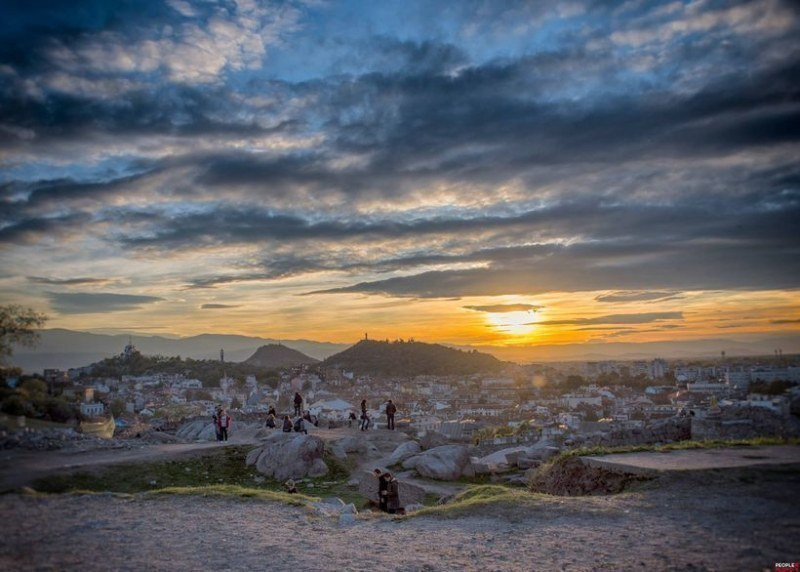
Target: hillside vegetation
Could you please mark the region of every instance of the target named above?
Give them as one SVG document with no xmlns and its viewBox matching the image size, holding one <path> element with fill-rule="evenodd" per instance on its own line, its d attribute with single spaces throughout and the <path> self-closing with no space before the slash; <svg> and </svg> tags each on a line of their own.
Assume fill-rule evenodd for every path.
<svg viewBox="0 0 800 572">
<path fill-rule="evenodd" d="M 325 360 L 322 366 L 337 367 L 360 374 L 395 376 L 440 375 L 460 375 L 501 371 L 508 363 L 499 360 L 493 356 L 475 351 L 467 352 L 454 349 L 438 344 L 429 344 L 413 341 L 383 341 L 363 340 L 352 347 Z"/>
<path fill-rule="evenodd" d="M 123 375 L 170 374 L 182 374 L 189 378 L 195 378 L 200 380 L 204 387 L 213 387 L 217 386 L 221 377 L 226 374 L 242 382 L 247 375 L 256 375 L 259 381 L 274 384 L 280 379 L 274 369 L 245 363 L 221 362 L 217 360 L 205 360 L 183 359 L 179 356 L 172 357 L 158 356 L 147 356 L 137 352 L 127 357 L 117 356 L 105 359 L 90 366 L 86 375 L 97 377 L 107 377 L 118 378 Z"/>
<path fill-rule="evenodd" d="M 315 364 L 320 361 L 308 356 L 296 350 L 280 344 L 270 344 L 259 347 L 255 353 L 242 363 L 248 365 L 271 369 L 289 368 L 307 364 Z"/>
</svg>

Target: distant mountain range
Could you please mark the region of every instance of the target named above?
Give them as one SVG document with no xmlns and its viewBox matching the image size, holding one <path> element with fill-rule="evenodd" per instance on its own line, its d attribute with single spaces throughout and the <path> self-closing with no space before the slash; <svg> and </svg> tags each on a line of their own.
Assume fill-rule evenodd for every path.
<svg viewBox="0 0 800 572">
<path fill-rule="evenodd" d="M 197 359 L 220 359 L 220 350 L 224 350 L 226 361 L 240 362 L 252 357 L 261 346 L 279 344 L 316 359 L 323 360 L 349 348 L 352 344 L 319 342 L 307 340 L 282 340 L 234 335 L 206 334 L 183 338 L 176 338 L 153 335 L 98 334 L 60 329 L 46 329 L 41 332 L 41 341 L 35 348 L 17 347 L 10 362 L 28 372 L 40 372 L 45 368 L 65 369 L 84 366 L 121 353 L 130 340 L 144 355 L 182 356 Z M 718 358 L 723 350 L 728 357 L 755 355 L 772 355 L 776 349 L 781 349 L 784 355 L 800 354 L 800 332 L 738 340 L 726 339 L 708 339 L 638 343 L 595 343 L 525 346 L 439 346 L 462 349 L 466 351 L 477 350 L 500 359 L 521 363 L 555 361 L 604 360 L 616 359 L 621 360 L 664 358 Z"/>
<path fill-rule="evenodd" d="M 525 346 L 485 347 L 475 346 L 480 351 L 490 352 L 498 358 L 521 363 L 565 361 L 638 360 L 651 360 L 655 358 L 680 359 L 719 358 L 724 350 L 727 358 L 750 356 L 771 356 L 779 348 L 785 356 L 800 354 L 800 332 L 741 340 L 720 338 L 714 339 L 677 340 L 635 343 L 631 342 L 615 342 Z"/>
<path fill-rule="evenodd" d="M 281 344 L 269 344 L 260 347 L 253 355 L 243 362 L 244 364 L 271 369 L 276 369 L 293 367 L 302 365 L 319 363 L 320 360 L 310 357 L 296 350 Z"/>
<path fill-rule="evenodd" d="M 432 344 L 410 341 L 382 341 L 362 340 L 353 346 L 324 360 L 323 366 L 336 367 L 359 374 L 378 374 L 394 376 L 439 375 L 485 373 L 499 371 L 508 365 L 491 355 L 474 351 L 463 351 L 437 344 Z"/>
<path fill-rule="evenodd" d="M 346 349 L 350 344 L 325 343 L 306 340 L 283 340 L 233 335 L 206 334 L 183 338 L 171 338 L 153 335 L 116 335 L 98 334 L 61 329 L 46 329 L 41 331 L 41 339 L 35 348 L 16 347 L 10 362 L 28 372 L 40 372 L 46 368 L 65 369 L 84 366 L 121 353 L 130 340 L 139 351 L 146 355 L 180 356 L 196 359 L 219 359 L 221 349 L 227 362 L 241 362 L 252 356 L 261 346 L 278 343 L 319 360 Z"/>
</svg>

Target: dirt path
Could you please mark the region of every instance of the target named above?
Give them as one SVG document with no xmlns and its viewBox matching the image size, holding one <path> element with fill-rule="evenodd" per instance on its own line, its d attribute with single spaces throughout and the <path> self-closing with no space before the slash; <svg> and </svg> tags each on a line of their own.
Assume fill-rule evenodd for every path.
<svg viewBox="0 0 800 572">
<path fill-rule="evenodd" d="M 0 518 L 15 525 L 6 527 L 0 541 L 0 570 L 134 571 L 231 570 L 356 571 L 399 570 L 410 572 L 567 570 L 571 572 L 594 570 L 747 571 L 774 570 L 774 563 L 800 561 L 800 474 L 795 467 L 706 472 L 664 477 L 640 490 L 610 497 L 544 498 L 541 509 L 491 508 L 466 518 L 447 519 L 422 517 L 398 521 L 383 517 L 362 515 L 354 526 L 340 527 L 336 521 L 313 516 L 307 510 L 259 501 L 177 496 L 121 498 L 113 495 L 31 497 L 0 495 Z"/>
</svg>

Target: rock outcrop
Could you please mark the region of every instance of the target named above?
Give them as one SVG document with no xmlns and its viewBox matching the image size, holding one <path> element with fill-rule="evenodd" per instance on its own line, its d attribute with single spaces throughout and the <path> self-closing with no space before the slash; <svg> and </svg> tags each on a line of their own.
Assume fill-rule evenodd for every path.
<svg viewBox="0 0 800 572">
<path fill-rule="evenodd" d="M 198 440 L 216 440 L 216 429 L 213 423 L 208 420 L 203 419 L 201 420 L 197 420 L 186 423 L 177 430 L 176 435 L 179 438 L 191 441 Z M 230 431 L 233 432 L 233 426 Z"/>
<path fill-rule="evenodd" d="M 323 459 L 323 455 L 325 447 L 324 442 L 318 437 L 296 433 L 288 433 L 276 432 L 265 440 L 263 444 L 248 453 L 246 460 L 247 466 L 254 465 L 260 473 L 281 480 L 290 478 L 319 477 L 328 473 L 328 468 Z"/>
<path fill-rule="evenodd" d="M 385 464 L 388 466 L 392 466 L 401 463 L 407 459 L 421 452 L 421 446 L 415 441 L 408 441 L 397 446 L 389 457 L 386 459 Z"/>
<path fill-rule="evenodd" d="M 418 486 L 399 479 L 398 478 L 399 486 L 400 506 L 405 507 L 411 505 L 422 505 L 426 494 L 424 489 Z M 360 476 L 358 487 L 359 494 L 365 498 L 377 504 L 379 502 L 378 495 L 378 479 L 373 473 L 364 471 Z"/>
<path fill-rule="evenodd" d="M 402 466 L 407 469 L 413 469 L 420 475 L 424 477 L 441 480 L 455 480 L 463 476 L 474 476 L 474 471 L 471 465 L 469 447 L 462 445 L 445 445 L 430 449 L 407 459 Z"/>
<path fill-rule="evenodd" d="M 420 444 L 422 449 L 426 450 L 449 444 L 450 442 L 447 436 L 439 432 L 427 430 L 420 440 Z"/>
</svg>

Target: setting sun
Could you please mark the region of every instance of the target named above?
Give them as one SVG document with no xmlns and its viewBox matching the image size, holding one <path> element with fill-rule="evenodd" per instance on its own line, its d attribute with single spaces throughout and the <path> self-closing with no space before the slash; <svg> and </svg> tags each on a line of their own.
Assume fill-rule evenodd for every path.
<svg viewBox="0 0 800 572">
<path fill-rule="evenodd" d="M 535 312 L 529 310 L 527 311 L 519 311 L 500 313 L 489 313 L 486 318 L 488 323 L 497 331 L 516 336 L 525 335 L 531 333 L 535 330 L 537 318 Z"/>
</svg>

